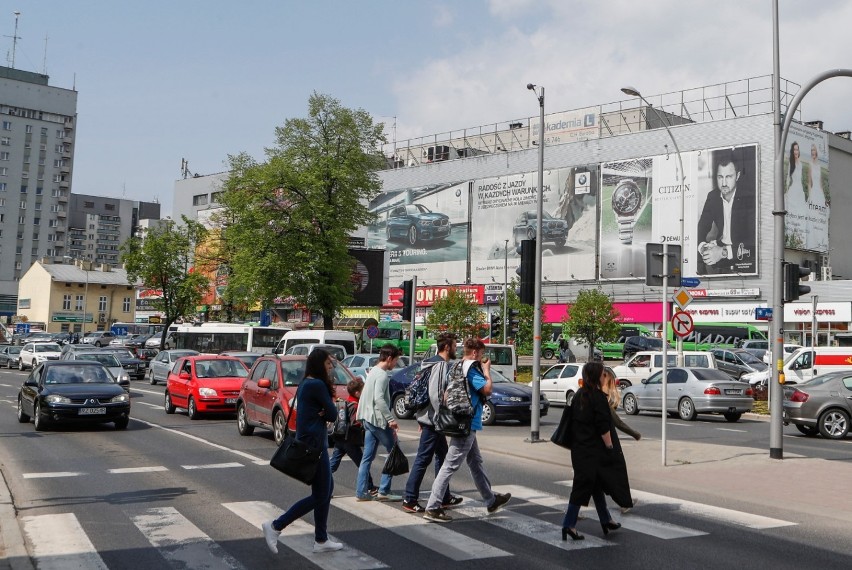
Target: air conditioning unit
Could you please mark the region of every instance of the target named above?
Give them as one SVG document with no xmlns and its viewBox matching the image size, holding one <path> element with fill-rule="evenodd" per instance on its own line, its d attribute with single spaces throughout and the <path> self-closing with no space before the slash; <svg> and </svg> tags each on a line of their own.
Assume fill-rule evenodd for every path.
<svg viewBox="0 0 852 570">
<path fill-rule="evenodd" d="M 832 270 L 831 266 L 824 266 L 820 269 L 822 269 L 821 274 L 821 278 L 823 281 L 827 281 L 832 280 Z"/>
</svg>

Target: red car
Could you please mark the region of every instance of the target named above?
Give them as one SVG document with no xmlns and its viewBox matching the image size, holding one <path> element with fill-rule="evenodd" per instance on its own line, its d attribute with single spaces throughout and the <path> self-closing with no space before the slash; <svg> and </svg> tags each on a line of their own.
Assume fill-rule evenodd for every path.
<svg viewBox="0 0 852 570">
<path fill-rule="evenodd" d="M 256 361 L 242 384 L 237 401 L 237 422 L 240 435 L 250 436 L 256 427 L 272 430 L 276 444 L 280 444 L 284 438 L 284 425 L 298 387 L 304 376 L 307 356 L 301 355 L 285 355 L 283 356 L 264 356 Z M 355 378 L 348 369 L 333 358 L 336 398 L 345 400 L 348 396 L 347 383 Z M 294 410 L 290 422 L 290 429 L 295 431 L 296 410 Z"/>
<path fill-rule="evenodd" d="M 178 407 L 186 409 L 191 420 L 199 419 L 199 414 L 205 412 L 230 412 L 235 409 L 241 386 L 248 375 L 248 371 L 244 364 L 237 358 L 214 355 L 197 355 L 180 358 L 168 374 L 166 390 L 164 396 L 164 409 L 167 414 L 173 414 Z"/>
</svg>

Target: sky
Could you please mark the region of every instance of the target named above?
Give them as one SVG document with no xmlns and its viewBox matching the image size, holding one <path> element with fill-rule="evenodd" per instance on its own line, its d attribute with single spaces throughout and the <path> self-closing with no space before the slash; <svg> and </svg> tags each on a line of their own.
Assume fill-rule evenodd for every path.
<svg viewBox="0 0 852 570">
<path fill-rule="evenodd" d="M 648 96 L 772 74 L 772 0 L 467 0 L 455 2 L 399 0 L 247 0 L 241 3 L 218 0 L 14 0 L 1 2 L 0 36 L 9 66 L 16 11 L 20 11 L 14 67 L 50 75 L 50 85 L 78 90 L 78 114 L 72 192 L 161 202 L 163 216 L 171 213 L 173 188 L 184 158 L 193 174 L 225 172 L 229 155 L 245 152 L 262 161 L 265 148 L 274 145 L 274 129 L 289 118 L 305 117 L 312 92 L 332 95 L 347 107 L 364 109 L 387 126 L 388 139 L 405 139 L 538 115 L 538 103 L 526 83 L 545 86 L 547 113 L 630 99 L 619 90 L 629 84 Z M 846 0 L 780 1 L 780 76 L 802 85 L 826 70 L 852 67 L 852 3 Z M 803 120 L 822 119 L 830 132 L 852 130 L 852 78 L 834 78 L 814 88 L 802 103 Z"/>
</svg>

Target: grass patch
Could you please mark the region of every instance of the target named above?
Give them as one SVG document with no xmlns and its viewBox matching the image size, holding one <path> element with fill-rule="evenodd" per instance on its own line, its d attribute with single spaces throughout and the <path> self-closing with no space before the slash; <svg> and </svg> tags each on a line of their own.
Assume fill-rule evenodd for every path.
<svg viewBox="0 0 852 570">
<path fill-rule="evenodd" d="M 769 415 L 769 411 L 768 402 L 764 400 L 762 401 L 754 401 L 752 412 L 763 415 Z"/>
</svg>

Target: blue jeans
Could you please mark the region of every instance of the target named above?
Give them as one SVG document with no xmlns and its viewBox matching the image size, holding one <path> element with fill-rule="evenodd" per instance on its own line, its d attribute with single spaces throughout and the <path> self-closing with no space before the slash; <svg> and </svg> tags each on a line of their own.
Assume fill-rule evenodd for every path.
<svg viewBox="0 0 852 570">
<path fill-rule="evenodd" d="M 366 429 L 364 452 L 359 468 L 356 484 L 356 498 L 370 498 L 369 490 L 371 465 L 378 451 L 378 446 L 380 442 L 388 453 L 392 450 L 395 440 L 394 430 L 388 427 L 380 428 L 366 421 L 362 421 Z M 381 496 L 389 494 L 392 480 L 392 475 L 382 474 L 378 492 Z"/>
<path fill-rule="evenodd" d="M 472 431 L 467 437 L 453 437 L 449 439 L 447 455 L 434 481 L 426 509 L 431 510 L 440 508 L 448 490 L 450 478 L 461 466 L 463 462 L 467 463 L 472 479 L 486 506 L 491 506 L 495 500 L 495 496 L 492 490 L 490 481 L 484 470 L 482 457 L 478 447 L 476 436 L 476 431 Z"/>
<path fill-rule="evenodd" d="M 336 441 L 334 446 L 334 450 L 330 459 L 330 465 L 331 473 L 335 473 L 344 456 L 348 455 L 353 462 L 355 463 L 356 467 L 360 467 L 363 455 L 363 451 L 359 445 L 344 442 Z M 370 489 L 373 487 L 372 477 L 370 475 L 368 484 Z"/>
<path fill-rule="evenodd" d="M 421 432 L 417 454 L 412 465 L 405 489 L 404 500 L 410 503 L 419 500 L 420 489 L 426 470 L 435 457 L 435 472 L 437 476 L 444 461 L 448 450 L 448 445 L 445 436 L 435 431 L 433 425 L 419 424 Z M 443 502 L 447 503 L 452 497 L 448 485 L 446 493 L 443 498 Z"/>
<path fill-rule="evenodd" d="M 328 451 L 324 448 L 321 454 L 317 468 L 317 472 L 311 487 L 311 495 L 298 501 L 279 517 L 273 521 L 272 526 L 275 530 L 283 530 L 291 523 L 312 511 L 314 512 L 315 535 L 316 542 L 324 542 L 328 540 L 327 527 L 330 500 L 333 490 L 333 482 L 331 474 Z"/>
<path fill-rule="evenodd" d="M 605 496 L 603 492 L 598 491 L 592 494 L 592 498 L 601 524 L 605 524 L 613 519 L 608 510 Z M 574 529 L 576 526 L 580 509 L 580 505 L 569 503 L 567 509 L 563 522 L 562 527 Z"/>
</svg>

